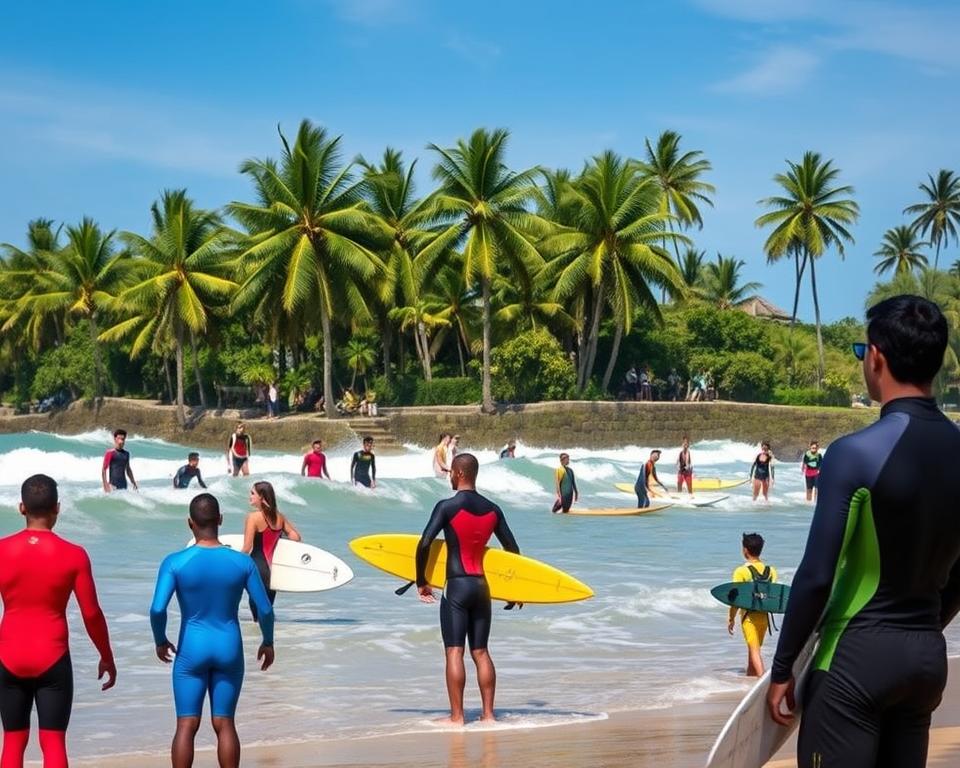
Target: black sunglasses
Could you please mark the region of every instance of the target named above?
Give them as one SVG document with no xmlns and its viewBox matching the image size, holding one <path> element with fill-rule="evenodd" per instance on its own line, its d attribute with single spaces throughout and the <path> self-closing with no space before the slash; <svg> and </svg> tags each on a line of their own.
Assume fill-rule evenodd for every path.
<svg viewBox="0 0 960 768">
<path fill-rule="evenodd" d="M 853 353 L 857 359 L 861 361 L 865 358 L 869 345 L 869 343 L 865 342 L 854 342 L 852 346 Z"/>
</svg>

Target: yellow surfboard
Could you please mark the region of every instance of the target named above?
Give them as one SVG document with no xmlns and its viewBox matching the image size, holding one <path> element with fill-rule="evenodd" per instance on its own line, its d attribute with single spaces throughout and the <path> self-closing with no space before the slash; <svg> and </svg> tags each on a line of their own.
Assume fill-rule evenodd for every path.
<svg viewBox="0 0 960 768">
<path fill-rule="evenodd" d="M 672 504 L 660 504 L 642 508 L 596 508 L 590 509 L 572 508 L 567 514 L 571 515 L 594 516 L 636 516 L 648 514 L 661 511 L 674 505 Z"/>
<path fill-rule="evenodd" d="M 486 548 L 483 560 L 483 567 L 492 598 L 509 602 L 540 603 L 561 603 L 579 601 L 592 597 L 594 593 L 589 586 L 558 569 L 534 559 L 495 548 Z M 414 580 L 416 575 L 415 555 L 420 536 L 411 534 L 376 534 L 357 538 L 349 542 L 350 549 L 360 558 L 369 564 L 392 575 L 408 580 Z M 444 540 L 436 540 L 432 544 L 426 570 L 426 577 L 430 586 L 443 589 L 446 578 L 446 548 Z"/>
<path fill-rule="evenodd" d="M 750 478 L 738 479 L 702 478 L 694 476 L 692 483 L 693 491 L 715 491 L 731 489 L 746 484 Z M 619 490 L 626 493 L 635 493 L 635 485 L 628 483 L 618 483 L 614 486 Z"/>
</svg>

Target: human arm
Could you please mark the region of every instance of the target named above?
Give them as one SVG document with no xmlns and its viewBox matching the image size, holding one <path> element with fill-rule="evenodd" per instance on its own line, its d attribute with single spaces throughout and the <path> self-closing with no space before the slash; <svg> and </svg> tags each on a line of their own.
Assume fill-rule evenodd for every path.
<svg viewBox="0 0 960 768">
<path fill-rule="evenodd" d="M 578 501 L 579 497 L 578 487 L 577 487 L 575 474 L 572 479 L 572 486 L 574 498 L 575 501 Z"/>
<path fill-rule="evenodd" d="M 438 502 L 435 507 L 417 545 L 415 558 L 416 570 L 416 582 L 420 598 L 425 602 L 434 602 L 435 600 L 426 578 L 426 568 L 432 543 L 444 528 L 447 516 L 444 502 Z"/>
<path fill-rule="evenodd" d="M 131 466 L 129 460 L 128 461 L 126 467 L 126 475 L 129 479 L 135 490 L 138 490 L 138 485 L 134 477 Z"/>
<path fill-rule="evenodd" d="M 556 498 L 559 500 L 561 497 L 561 481 L 564 475 L 564 471 L 562 467 L 555 470 L 555 488 Z"/>
<path fill-rule="evenodd" d="M 371 473 L 371 487 L 376 489 L 376 467 L 375 456 L 371 454 L 371 465 L 370 469 Z"/>
<path fill-rule="evenodd" d="M 200 487 L 205 489 L 208 487 L 207 486 L 203 480 L 200 472 L 198 469 L 196 477 L 197 476 L 198 483 Z"/>
<path fill-rule="evenodd" d="M 261 670 L 266 671 L 274 662 L 274 612 L 258 570 L 252 559 L 247 558 L 248 566 L 246 585 L 246 590 L 251 600 L 257 609 L 258 621 L 262 636 L 262 642 L 258 650 L 257 658 L 261 663 Z"/>
<path fill-rule="evenodd" d="M 322 467 L 322 473 L 326 478 L 328 480 L 332 480 L 327 467 L 327 462 L 325 456 Z"/>
<path fill-rule="evenodd" d="M 175 575 L 168 557 L 162 564 L 159 571 L 153 599 L 150 610 L 150 622 L 158 658 L 166 663 L 171 663 L 170 651 L 176 653 L 176 648 L 170 643 L 166 636 L 167 616 L 167 607 L 176 587 Z"/>
<path fill-rule="evenodd" d="M 108 450 L 104 456 L 101 475 L 102 475 L 102 484 L 104 492 L 110 493 L 111 489 L 108 479 L 108 471 L 113 452 L 112 450 Z"/>
<path fill-rule="evenodd" d="M 494 534 L 500 543 L 504 550 L 516 554 L 520 554 L 520 548 L 513 534 L 506 521 L 505 515 L 499 507 L 495 507 L 495 511 L 497 519 L 497 525 L 494 530 Z"/>
<path fill-rule="evenodd" d="M 286 516 L 283 516 L 282 523 L 283 521 L 283 531 L 291 541 L 297 542 L 302 541 L 302 538 L 298 531 Z"/>
<path fill-rule="evenodd" d="M 756 457 L 750 469 L 749 476 L 750 480 L 753 480 L 758 465 L 758 461 Z"/>
<path fill-rule="evenodd" d="M 255 535 L 257 531 L 255 518 L 253 514 L 249 514 L 245 519 L 244 528 L 244 540 L 241 552 L 249 555 L 253 549 Z"/>
<path fill-rule="evenodd" d="M 300 472 L 301 476 L 306 476 L 307 472 L 307 454 L 303 458 Z"/>
<path fill-rule="evenodd" d="M 357 452 L 355 452 L 352 457 L 350 468 L 350 479 L 351 483 L 356 484 L 355 471 L 358 461 Z"/>
<path fill-rule="evenodd" d="M 105 618 L 98 600 L 89 557 L 81 550 L 82 557 L 79 562 L 74 584 L 74 590 L 86 631 L 100 655 L 98 670 L 98 679 L 102 679 L 107 674 L 107 681 L 102 685 L 102 690 L 107 690 L 115 685 L 117 673 L 110 642 L 108 629 Z"/>
<path fill-rule="evenodd" d="M 228 472 L 233 470 L 232 469 L 233 450 L 234 438 L 235 437 L 232 433 L 228 441 L 226 453 L 226 461 L 228 465 Z"/>
</svg>

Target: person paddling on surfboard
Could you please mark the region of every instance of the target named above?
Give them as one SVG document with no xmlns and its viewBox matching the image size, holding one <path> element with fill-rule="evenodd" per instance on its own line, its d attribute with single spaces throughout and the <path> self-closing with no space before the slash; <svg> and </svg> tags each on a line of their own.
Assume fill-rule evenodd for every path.
<svg viewBox="0 0 960 768">
<path fill-rule="evenodd" d="M 658 479 L 655 466 L 662 453 L 659 449 L 655 449 L 651 452 L 649 460 L 644 465 L 635 483 L 635 491 L 637 495 L 638 503 L 638 508 L 645 508 L 651 506 L 650 497 L 654 495 L 651 483 L 654 482 L 663 490 L 665 494 L 669 495 L 669 491 Z"/>
<path fill-rule="evenodd" d="M 458 493 L 436 505 L 418 544 L 416 554 L 416 581 L 420 600 L 427 603 L 436 603 L 436 598 L 426 579 L 426 569 L 432 541 L 442 532 L 447 546 L 446 585 L 440 603 L 440 623 L 446 658 L 446 683 L 450 706 L 449 725 L 464 725 L 463 701 L 465 682 L 464 650 L 468 640 L 476 669 L 482 704 L 481 721 L 493 721 L 496 671 L 487 648 L 492 616 L 491 598 L 482 563 L 484 550 L 491 536 L 495 535 L 505 550 L 518 554 L 520 550 L 500 507 L 478 493 L 475 488 L 479 465 L 473 454 L 463 453 L 454 458 L 450 473 L 451 486 Z"/>
<path fill-rule="evenodd" d="M 574 502 L 578 500 L 579 496 L 574 472 L 569 466 L 569 454 L 561 453 L 559 457 L 560 465 L 555 474 L 556 488 L 556 499 L 551 512 L 568 513 Z"/>
<path fill-rule="evenodd" d="M 730 606 L 728 620 L 728 633 L 733 635 L 738 609 L 741 614 L 741 626 L 748 651 L 746 675 L 759 677 L 764 674 L 764 666 L 760 652 L 768 627 L 768 613 L 761 611 L 749 611 Z M 742 550 L 745 563 L 734 570 L 732 580 L 737 583 L 756 581 L 776 582 L 777 577 L 776 569 L 763 563 L 760 559 L 765 540 L 757 533 L 744 533 L 742 539 Z"/>
<path fill-rule="evenodd" d="M 300 534 L 290 521 L 279 511 L 274 490 L 269 482 L 261 481 L 253 484 L 249 497 L 250 504 L 253 509 L 245 519 L 243 552 L 251 555 L 257 567 L 267 592 L 269 602 L 273 606 L 277 593 L 270 589 L 270 573 L 274 552 L 280 538 L 286 538 L 298 542 L 302 540 Z M 250 609 L 254 622 L 259 621 L 256 602 L 251 598 Z"/>
<path fill-rule="evenodd" d="M 273 634 L 274 620 L 272 608 L 256 566 L 250 557 L 220 544 L 218 538 L 222 517 L 217 499 L 209 493 L 202 493 L 191 500 L 188 524 L 195 538 L 195 545 L 169 555 L 161 565 L 150 610 L 150 621 L 158 658 L 169 665 L 172 653 L 176 655 L 173 671 L 173 689 L 177 723 L 171 750 L 172 765 L 178 767 L 193 765 L 194 740 L 201 722 L 204 701 L 209 695 L 213 728 L 216 733 L 218 762 L 221 768 L 237 768 L 240 764 L 240 743 L 234 720 L 244 675 L 243 647 L 238 618 L 238 606 L 244 590 L 258 606 L 262 639 L 257 655 L 261 670 L 267 670 L 274 662 Z M 176 647 L 167 639 L 167 606 L 176 593 L 181 617 L 178 643 Z"/>
<path fill-rule="evenodd" d="M 818 478 L 818 497 L 804 554 L 795 576 L 773 664 L 767 706 L 774 721 L 788 726 L 794 717 L 780 710 L 785 698 L 790 709 L 794 707 L 794 662 L 812 634 L 819 629 L 819 643 L 805 685 L 797 753 L 799 766 L 818 766 L 922 768 L 926 763 L 931 714 L 940 703 L 948 675 L 944 629 L 960 611 L 960 534 L 957 495 L 943 480 L 954 475 L 960 450 L 960 429 L 940 411 L 933 395 L 933 382 L 941 368 L 948 342 L 948 324 L 938 305 L 918 296 L 899 295 L 878 303 L 867 312 L 867 341 L 853 344 L 871 398 L 882 403 L 878 422 L 832 442 Z"/>
</svg>

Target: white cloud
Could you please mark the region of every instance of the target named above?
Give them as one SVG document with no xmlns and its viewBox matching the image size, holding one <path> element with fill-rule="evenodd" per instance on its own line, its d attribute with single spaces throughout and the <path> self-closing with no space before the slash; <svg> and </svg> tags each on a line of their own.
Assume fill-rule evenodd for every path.
<svg viewBox="0 0 960 768">
<path fill-rule="evenodd" d="M 727 80 L 718 83 L 713 86 L 716 91 L 759 95 L 766 95 L 784 93 L 798 89 L 808 82 L 819 65 L 819 57 L 810 51 L 785 46 L 771 49 L 765 52 L 757 63 L 749 69 Z"/>
</svg>

